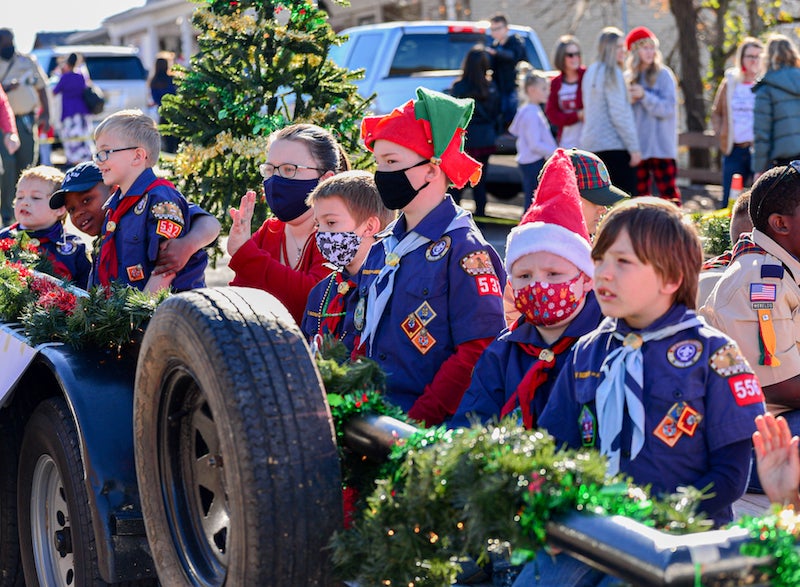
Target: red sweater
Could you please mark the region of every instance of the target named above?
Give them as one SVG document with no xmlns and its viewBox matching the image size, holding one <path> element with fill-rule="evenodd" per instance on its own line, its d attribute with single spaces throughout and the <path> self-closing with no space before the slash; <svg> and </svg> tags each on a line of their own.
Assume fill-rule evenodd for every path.
<svg viewBox="0 0 800 587">
<path fill-rule="evenodd" d="M 232 257 L 228 265 L 236 274 L 230 285 L 249 287 L 265 290 L 273 295 L 284 304 L 298 325 L 301 323 L 309 293 L 316 284 L 330 273 L 330 269 L 323 265 L 326 261 L 316 246 L 315 233 L 310 234 L 305 244 L 299 264 L 294 268 L 288 267 L 280 262 L 281 252 L 285 242 L 285 224 L 276 218 L 268 218 L 259 229 Z"/>
<path fill-rule="evenodd" d="M 561 134 L 563 127 L 575 124 L 579 121 L 577 111 L 583 109 L 582 96 L 582 81 L 586 68 L 581 66 L 578 71 L 578 86 L 576 98 L 576 111 L 567 113 L 562 111 L 559 106 L 558 95 L 563 83 L 563 73 L 556 76 L 552 79 L 548 99 L 545 108 L 545 114 L 551 124 L 558 128 L 558 134 L 557 139 L 560 140 Z"/>
<path fill-rule="evenodd" d="M 14 114 L 6 94 L 1 87 L 0 89 L 0 131 L 5 134 L 17 133 L 17 129 Z"/>
</svg>

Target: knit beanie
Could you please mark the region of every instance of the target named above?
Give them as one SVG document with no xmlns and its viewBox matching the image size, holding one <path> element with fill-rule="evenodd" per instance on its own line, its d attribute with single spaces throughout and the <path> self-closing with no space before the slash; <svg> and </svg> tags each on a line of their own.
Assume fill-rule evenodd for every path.
<svg viewBox="0 0 800 587">
<path fill-rule="evenodd" d="M 420 86 L 416 90 L 417 100 L 410 100 L 387 115 L 367 117 L 362 120 L 361 132 L 366 148 L 372 151 L 375 140 L 386 140 L 410 149 L 435 164 L 440 165 L 443 172 L 458 189 L 463 188 L 468 181 L 475 186 L 481 177 L 481 164 L 464 152 L 464 136 L 474 108 L 474 99 L 459 99 Z"/>
<path fill-rule="evenodd" d="M 631 30 L 626 37 L 625 44 L 629 52 L 634 44 L 642 40 L 649 39 L 655 42 L 657 39 L 654 33 L 646 27 L 640 26 Z"/>
<path fill-rule="evenodd" d="M 542 251 L 551 252 L 570 261 L 589 277 L 593 277 L 593 266 L 589 236 L 582 212 L 579 192 L 574 168 L 569 154 L 560 147 L 555 152 L 544 169 L 531 206 L 524 214 L 518 226 L 514 227 L 507 236 L 505 263 L 507 273 L 511 274 L 511 268 L 515 261 L 526 254 Z"/>
</svg>

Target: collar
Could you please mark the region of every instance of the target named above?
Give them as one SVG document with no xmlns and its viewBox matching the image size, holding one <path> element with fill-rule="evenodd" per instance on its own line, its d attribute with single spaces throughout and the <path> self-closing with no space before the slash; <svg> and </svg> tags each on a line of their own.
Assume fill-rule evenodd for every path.
<svg viewBox="0 0 800 587">
<path fill-rule="evenodd" d="M 449 224 L 454 219 L 461 209 L 460 207 L 456 205 L 449 193 L 443 198 L 441 202 L 426 215 L 413 230 L 416 233 L 434 242 L 438 240 L 444 235 Z M 407 232 L 405 215 L 401 214 L 395 222 L 388 227 L 385 232 L 390 231 L 398 240 L 402 240 Z"/>
<path fill-rule="evenodd" d="M 787 266 L 792 275 L 796 276 L 800 276 L 800 261 L 793 256 L 776 242 L 764 233 L 754 228 L 752 232 L 752 237 L 753 241 L 771 255 Z"/>
<path fill-rule="evenodd" d="M 624 335 L 630 332 L 646 333 L 660 329 L 667 325 L 680 322 L 686 318 L 688 313 L 695 314 L 683 304 L 676 303 L 671 306 L 669 310 L 644 329 L 639 330 L 631 328 L 624 319 L 612 318 L 606 318 L 600 325 L 599 329 L 605 332 L 617 331 Z"/>
<path fill-rule="evenodd" d="M 131 186 L 131 188 L 121 197 L 136 196 L 143 195 L 146 189 L 151 183 L 157 179 L 157 177 L 151 168 L 147 168 L 140 174 Z"/>
</svg>

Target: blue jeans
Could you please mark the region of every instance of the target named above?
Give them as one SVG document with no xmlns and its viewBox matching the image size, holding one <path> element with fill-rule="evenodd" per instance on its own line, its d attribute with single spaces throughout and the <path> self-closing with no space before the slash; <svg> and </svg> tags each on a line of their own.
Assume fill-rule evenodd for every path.
<svg viewBox="0 0 800 587">
<path fill-rule="evenodd" d="M 512 587 L 604 587 L 617 584 L 619 580 L 589 566 L 565 553 L 561 553 L 554 556 L 547 553 L 544 549 L 540 549 L 535 560 L 526 564 L 514 583 Z"/>
<path fill-rule="evenodd" d="M 545 158 L 526 164 L 520 163 L 518 166 L 520 172 L 522 188 L 524 196 L 524 204 L 523 215 L 531 205 L 533 198 L 533 194 L 538 185 L 539 181 L 538 177 L 545 163 Z"/>
<path fill-rule="evenodd" d="M 787 422 L 792 436 L 796 435 L 800 436 L 800 410 L 791 410 L 780 414 Z M 748 484 L 747 491 L 751 493 L 764 493 L 758 477 L 755 454 L 754 449 L 753 450 L 750 477 Z"/>
<path fill-rule="evenodd" d="M 735 173 L 742 175 L 744 182 L 748 183 L 753 176 L 751 156 L 750 148 L 734 146 L 730 154 L 722 157 L 723 193 L 721 208 L 728 207 L 732 178 Z"/>
</svg>

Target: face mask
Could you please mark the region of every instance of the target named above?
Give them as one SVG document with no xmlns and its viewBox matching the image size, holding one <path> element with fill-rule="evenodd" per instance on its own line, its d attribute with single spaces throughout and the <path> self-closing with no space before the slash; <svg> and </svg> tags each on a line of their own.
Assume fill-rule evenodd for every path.
<svg viewBox="0 0 800 587">
<path fill-rule="evenodd" d="M 423 160 L 416 164 L 401 170 L 392 171 L 388 172 L 384 171 L 376 171 L 375 176 L 375 183 L 381 199 L 386 207 L 392 210 L 398 210 L 403 208 L 409 204 L 416 196 L 419 192 L 428 186 L 430 182 L 426 182 L 418 189 L 414 188 L 406 175 L 407 171 L 416 167 L 429 163 L 429 160 Z"/>
<path fill-rule="evenodd" d="M 362 240 L 355 232 L 318 232 L 316 234 L 316 240 L 318 248 L 327 261 L 338 267 L 345 267 L 351 263 L 355 257 L 357 253 Z"/>
<path fill-rule="evenodd" d="M 280 221 L 289 222 L 299 217 L 309 209 L 305 202 L 307 195 L 320 183 L 318 178 L 306 180 L 290 179 L 283 178 L 276 174 L 264 180 L 263 185 L 267 202 L 271 210 Z"/>
<path fill-rule="evenodd" d="M 0 48 L 0 57 L 4 60 L 10 60 L 13 56 L 15 52 L 15 45 L 11 45 Z"/>
<path fill-rule="evenodd" d="M 563 321 L 573 315 L 583 298 L 583 283 L 577 283 L 585 275 L 580 272 L 576 277 L 569 281 L 556 284 L 550 284 L 543 282 L 532 282 L 515 292 L 515 307 L 522 313 L 530 323 L 536 326 L 550 326 Z"/>
</svg>

